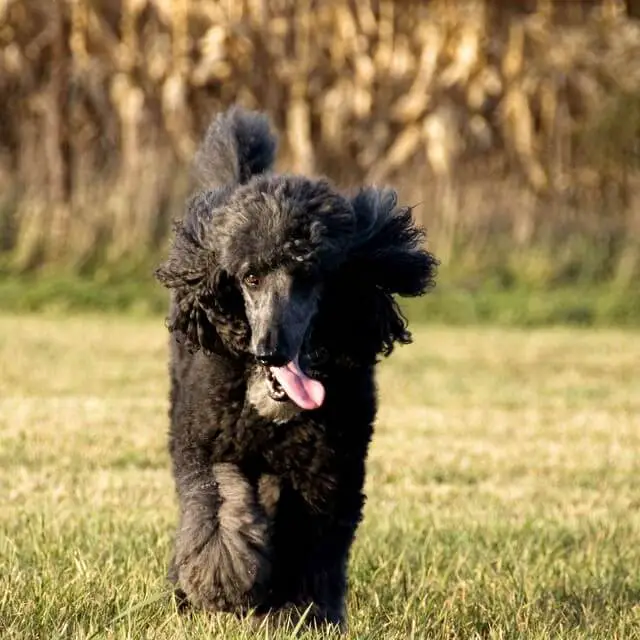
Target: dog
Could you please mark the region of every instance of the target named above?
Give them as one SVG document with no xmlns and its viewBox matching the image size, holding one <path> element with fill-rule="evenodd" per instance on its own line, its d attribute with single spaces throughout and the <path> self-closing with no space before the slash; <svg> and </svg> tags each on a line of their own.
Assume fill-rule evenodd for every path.
<svg viewBox="0 0 640 640">
<path fill-rule="evenodd" d="M 348 196 L 326 180 L 273 173 L 277 142 L 266 115 L 235 106 L 213 118 L 193 163 L 203 186 L 188 201 L 183 218 L 177 222 L 167 260 L 156 269 L 155 276 L 170 292 L 170 422 L 169 447 L 179 506 L 179 521 L 168 576 L 181 603 L 208 610 L 260 616 L 305 611 L 307 621 L 344 627 L 349 553 L 362 516 L 366 459 L 377 410 L 375 365 L 398 344 L 408 344 L 412 337 L 394 295 L 419 297 L 434 285 L 437 259 L 423 247 L 424 232 L 413 221 L 411 207 L 398 207 L 394 189 L 366 187 Z"/>
</svg>

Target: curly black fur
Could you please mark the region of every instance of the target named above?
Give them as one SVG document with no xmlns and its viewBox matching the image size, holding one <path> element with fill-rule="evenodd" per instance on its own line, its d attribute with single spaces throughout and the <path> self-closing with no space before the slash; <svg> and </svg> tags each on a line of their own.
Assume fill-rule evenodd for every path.
<svg viewBox="0 0 640 640">
<path fill-rule="evenodd" d="M 312 605 L 310 620 L 343 624 L 348 554 L 362 513 L 366 457 L 377 408 L 374 368 L 379 356 L 390 354 L 395 343 L 410 343 L 410 331 L 393 295 L 419 296 L 432 285 L 437 261 L 422 247 L 423 233 L 414 225 L 410 208 L 398 208 L 394 190 L 369 187 L 350 197 L 337 192 L 329 182 L 271 173 L 277 143 L 264 116 L 236 108 L 216 117 L 195 160 L 205 188 L 189 201 L 184 219 L 177 223 L 169 258 L 156 272 L 158 279 L 173 292 L 168 326 L 171 332 L 171 408 L 170 449 L 181 514 L 169 576 L 184 599 L 205 609 L 241 613 L 251 608 L 259 613 Z M 266 343 L 281 347 L 289 360 L 298 354 L 308 374 L 323 383 L 327 395 L 320 408 L 305 412 L 291 402 L 274 403 L 264 393 L 264 369 L 255 360 Z M 260 274 L 269 289 L 260 297 L 244 285 L 248 272 Z"/>
</svg>

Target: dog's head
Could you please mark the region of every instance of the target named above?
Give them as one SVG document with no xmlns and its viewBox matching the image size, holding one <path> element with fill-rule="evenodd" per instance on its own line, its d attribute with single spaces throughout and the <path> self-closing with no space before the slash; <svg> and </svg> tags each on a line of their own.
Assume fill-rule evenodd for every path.
<svg viewBox="0 0 640 640">
<path fill-rule="evenodd" d="M 176 235 L 168 261 L 155 272 L 160 281 L 175 292 L 169 328 L 194 349 L 224 352 L 253 359 L 264 367 L 272 384 L 272 395 L 291 400 L 306 410 L 319 407 L 325 394 L 321 384 L 302 372 L 313 364 L 313 354 L 324 353 L 327 363 L 371 364 L 379 353 L 389 353 L 395 341 L 407 342 L 410 337 L 392 294 L 420 295 L 432 282 L 435 259 L 419 246 L 423 233 L 413 225 L 410 209 L 396 209 L 395 191 L 367 189 L 350 198 L 341 194 L 325 180 L 269 174 L 277 146 L 264 116 L 234 108 L 218 117 L 211 126 L 195 161 L 205 188 L 190 201 L 184 219 L 176 224 Z"/>
</svg>

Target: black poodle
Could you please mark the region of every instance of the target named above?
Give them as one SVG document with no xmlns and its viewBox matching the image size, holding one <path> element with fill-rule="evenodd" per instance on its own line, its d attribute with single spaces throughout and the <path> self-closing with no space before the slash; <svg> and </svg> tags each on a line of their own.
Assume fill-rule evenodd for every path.
<svg viewBox="0 0 640 640">
<path fill-rule="evenodd" d="M 432 285 L 437 262 L 421 245 L 424 233 L 413 224 L 410 208 L 396 208 L 397 196 L 392 189 L 364 188 L 351 197 L 341 194 L 326 180 L 271 173 L 277 143 L 265 116 L 235 107 L 215 118 L 195 159 L 204 188 L 189 201 L 184 219 L 177 224 L 169 258 L 156 272 L 157 278 L 173 292 L 168 326 L 171 333 L 170 451 L 180 508 L 180 518 L 169 575 L 180 601 L 214 611 L 271 613 L 307 610 L 307 620 L 344 625 L 348 554 L 362 514 L 366 458 L 377 408 L 374 368 L 380 354 L 389 356 L 395 343 L 410 343 L 405 319 L 392 295 L 420 296 Z"/>
</svg>

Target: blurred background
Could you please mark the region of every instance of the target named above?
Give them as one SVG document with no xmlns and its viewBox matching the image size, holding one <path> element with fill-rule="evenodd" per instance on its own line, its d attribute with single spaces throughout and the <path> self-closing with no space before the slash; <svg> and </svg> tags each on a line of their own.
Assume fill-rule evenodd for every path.
<svg viewBox="0 0 640 640">
<path fill-rule="evenodd" d="M 257 637 L 255 627 L 217 616 L 179 616 L 165 596 L 165 576 L 177 515 L 167 442 L 167 292 L 152 277 L 193 184 L 189 164 L 213 114 L 235 103 L 268 112 L 280 135 L 279 170 L 328 175 L 345 189 L 369 182 L 393 185 L 427 230 L 429 247 L 441 260 L 435 291 L 405 305 L 416 344 L 399 350 L 379 368 L 380 410 L 367 464 L 366 511 L 350 563 L 349 636 L 362 639 L 547 638 L 594 640 L 640 637 L 640 330 L 640 0 L 0 0 L 0 621 L 0 639 L 36 638 L 221 638 L 237 640 Z"/>
<path fill-rule="evenodd" d="M 212 114 L 235 102 L 268 112 L 281 136 L 280 169 L 327 175 L 346 188 L 363 182 L 392 183 L 428 230 L 430 247 L 442 261 L 437 291 L 407 308 L 410 314 L 455 323 L 486 321 L 515 324 L 640 324 L 640 0 L 590 0 L 450 1 L 367 0 L 0 0 L 0 307 L 10 309 L 72 308 L 165 311 L 166 293 L 152 279 L 152 269 L 166 248 L 172 220 L 180 214 L 190 185 L 189 162 Z"/>
</svg>

